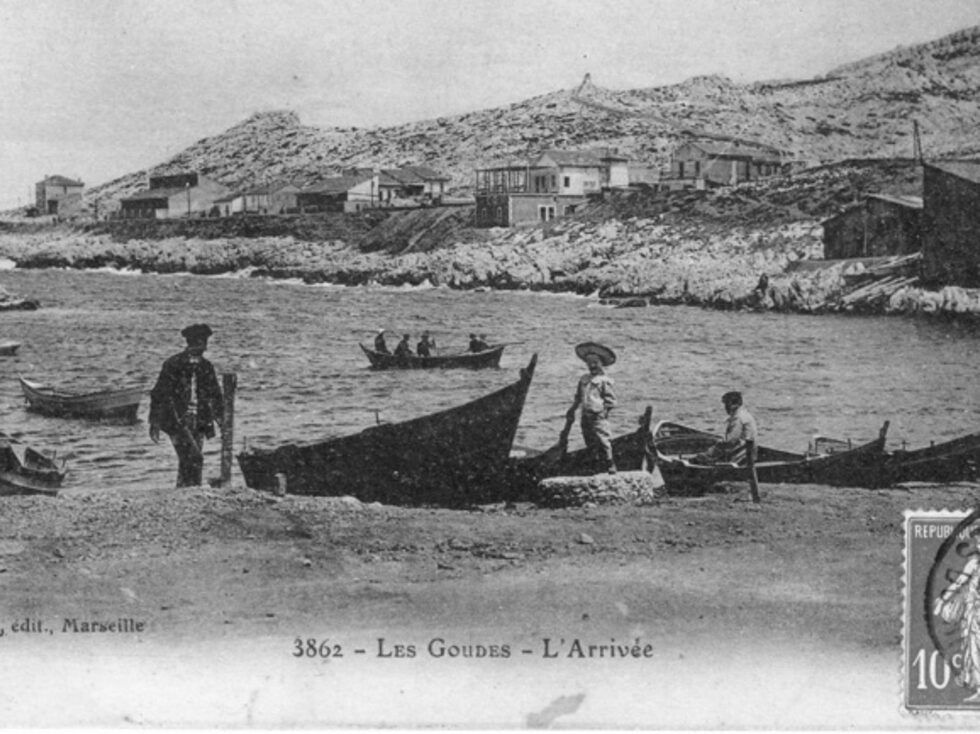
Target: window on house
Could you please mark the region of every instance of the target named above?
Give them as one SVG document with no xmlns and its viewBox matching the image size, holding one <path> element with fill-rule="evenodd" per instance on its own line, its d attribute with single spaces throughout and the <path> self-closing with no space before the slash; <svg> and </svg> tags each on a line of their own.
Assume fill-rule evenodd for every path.
<svg viewBox="0 0 980 734">
<path fill-rule="evenodd" d="M 551 175 L 551 186 L 552 190 L 556 189 L 557 187 L 557 176 L 555 175 Z"/>
<path fill-rule="evenodd" d="M 547 221 L 551 220 L 555 218 L 555 207 L 552 205 L 539 205 L 538 209 L 539 213 L 539 217 L 540 221 Z"/>
<path fill-rule="evenodd" d="M 495 211 L 496 216 L 495 217 L 495 221 L 499 224 L 505 224 L 503 217 L 503 212 L 502 207 L 498 206 Z"/>
<path fill-rule="evenodd" d="M 566 189 L 570 187 L 570 177 L 566 175 L 563 179 L 563 185 Z"/>
<path fill-rule="evenodd" d="M 681 161 L 680 163 L 679 161 L 679 178 L 684 178 L 685 176 L 685 162 Z"/>
<path fill-rule="evenodd" d="M 700 176 L 701 172 L 701 162 L 699 161 L 695 161 L 694 164 L 694 177 L 696 178 Z"/>
</svg>

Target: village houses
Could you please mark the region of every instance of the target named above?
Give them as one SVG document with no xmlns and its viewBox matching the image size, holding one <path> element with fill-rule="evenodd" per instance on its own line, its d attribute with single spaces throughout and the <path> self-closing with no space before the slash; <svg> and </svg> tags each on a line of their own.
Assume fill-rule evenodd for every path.
<svg viewBox="0 0 980 734">
<path fill-rule="evenodd" d="M 750 144 L 739 141 L 688 141 L 676 147 L 671 156 L 669 175 L 661 183 L 662 187 L 674 189 L 685 188 L 704 188 L 709 186 L 732 185 L 780 174 L 783 170 L 784 162 L 790 158 L 789 153 L 764 144 Z"/>
<path fill-rule="evenodd" d="M 164 219 L 207 215 L 215 205 L 216 200 L 231 193 L 228 187 L 202 176 L 195 172 L 153 176 L 149 178 L 147 189 L 120 200 L 120 218 L 149 218 Z"/>
<path fill-rule="evenodd" d="M 614 150 L 605 149 L 598 151 L 569 151 L 547 150 L 532 161 L 524 163 L 508 163 L 476 170 L 476 226 L 510 226 L 545 221 L 572 214 L 587 202 L 589 196 L 599 194 L 604 190 L 629 187 L 628 159 Z"/>
<path fill-rule="evenodd" d="M 60 216 L 70 215 L 80 210 L 82 206 L 82 195 L 84 191 L 84 182 L 59 175 L 49 175 L 35 185 L 35 207 L 38 214 Z"/>
</svg>

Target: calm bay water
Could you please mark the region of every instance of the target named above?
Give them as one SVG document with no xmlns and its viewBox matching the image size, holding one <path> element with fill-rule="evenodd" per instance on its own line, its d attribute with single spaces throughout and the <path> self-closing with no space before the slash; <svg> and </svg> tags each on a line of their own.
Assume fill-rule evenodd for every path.
<svg viewBox="0 0 980 734">
<path fill-rule="evenodd" d="M 859 440 L 871 438 L 884 420 L 891 420 L 890 444 L 914 447 L 980 430 L 980 390 L 976 377 L 980 331 L 962 325 L 891 318 L 810 317 L 778 314 L 738 314 L 679 307 L 613 310 L 584 298 L 538 294 L 328 287 L 230 277 L 154 276 L 111 273 L 13 270 L 0 273 L 0 287 L 43 302 L 40 311 L 0 313 L 0 338 L 23 342 L 16 357 L 0 357 L 0 429 L 70 459 L 66 492 L 75 487 L 171 484 L 177 465 L 168 441 L 155 446 L 147 437 L 148 395 L 134 427 L 44 417 L 25 411 L 17 374 L 69 388 L 92 389 L 142 382 L 149 391 L 164 359 L 184 346 L 178 331 L 189 322 L 206 321 L 216 330 L 208 354 L 219 372 L 237 372 L 236 443 L 271 445 L 357 431 L 380 419 L 398 421 L 462 403 L 513 381 L 535 351 L 540 355 L 516 443 L 544 450 L 555 441 L 582 368 L 571 347 L 582 340 L 601 340 L 616 349 L 620 359 L 611 371 L 618 388 L 619 406 L 612 418 L 615 433 L 632 430 L 645 405 L 653 405 L 655 419 L 675 419 L 698 427 L 718 429 L 724 420 L 719 396 L 728 389 L 742 389 L 767 445 L 801 451 L 815 433 Z M 396 333 L 411 332 L 413 344 L 425 328 L 434 334 L 440 349 L 463 348 L 471 331 L 489 334 L 490 341 L 523 342 L 506 349 L 499 371 L 371 372 L 357 345 L 370 342 L 381 325 Z M 208 443 L 206 476 L 218 474 L 217 440 Z M 575 431 L 572 448 L 582 444 Z"/>
</svg>

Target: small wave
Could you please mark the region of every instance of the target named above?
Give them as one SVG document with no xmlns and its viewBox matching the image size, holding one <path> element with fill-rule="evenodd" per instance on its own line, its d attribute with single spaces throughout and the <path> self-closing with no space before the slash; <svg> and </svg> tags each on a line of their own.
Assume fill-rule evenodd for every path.
<svg viewBox="0 0 980 734">
<path fill-rule="evenodd" d="M 0 270 L 12 270 L 17 268 L 17 263 L 9 258 L 0 257 Z"/>
</svg>

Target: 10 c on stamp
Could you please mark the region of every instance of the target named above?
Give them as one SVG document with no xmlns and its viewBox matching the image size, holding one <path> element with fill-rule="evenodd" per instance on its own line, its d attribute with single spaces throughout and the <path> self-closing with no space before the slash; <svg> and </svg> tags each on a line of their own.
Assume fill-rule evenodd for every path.
<svg viewBox="0 0 980 734">
<path fill-rule="evenodd" d="M 910 712 L 980 712 L 980 512 L 931 511 L 918 510 L 905 512 L 904 606 L 903 623 L 903 705 Z"/>
</svg>

